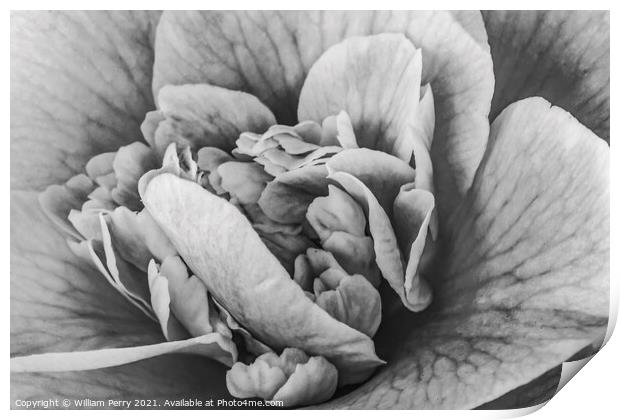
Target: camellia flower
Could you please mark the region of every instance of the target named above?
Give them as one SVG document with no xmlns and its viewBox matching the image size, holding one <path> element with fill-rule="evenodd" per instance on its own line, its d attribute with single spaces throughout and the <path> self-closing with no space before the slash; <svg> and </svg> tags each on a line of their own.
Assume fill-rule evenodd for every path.
<svg viewBox="0 0 620 420">
<path fill-rule="evenodd" d="M 12 17 L 12 289 L 12 400 L 45 397 L 141 399 L 154 408 L 179 398 L 256 398 L 279 401 L 290 407 L 317 404 L 333 408 L 458 408 L 523 406 L 546 398 L 557 382 L 557 365 L 598 350 L 607 327 L 609 243 L 608 114 L 609 96 L 608 15 L 604 13 L 489 13 L 457 12 L 209 12 L 87 13 L 17 13 Z"/>
</svg>

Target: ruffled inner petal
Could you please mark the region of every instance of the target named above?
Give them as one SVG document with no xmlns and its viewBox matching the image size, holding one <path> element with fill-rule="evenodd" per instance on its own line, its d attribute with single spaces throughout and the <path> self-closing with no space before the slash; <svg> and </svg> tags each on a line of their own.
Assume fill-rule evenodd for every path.
<svg viewBox="0 0 620 420">
<path fill-rule="evenodd" d="M 283 173 L 268 184 L 259 199 L 258 203 L 267 216 L 273 220 L 282 223 L 299 223 L 304 222 L 308 207 L 315 197 L 327 195 L 328 191 L 327 170 L 324 165 L 319 166 L 308 166 Z"/>
<path fill-rule="evenodd" d="M 131 210 L 138 210 L 142 207 L 137 190 L 138 181 L 142 174 L 152 169 L 156 168 L 158 164 L 155 153 L 146 145 L 140 142 L 135 142 L 131 144 L 120 148 L 115 154 L 112 165 L 116 180 L 116 186 L 111 191 L 111 198 L 121 205 Z"/>
<path fill-rule="evenodd" d="M 50 185 L 44 192 L 39 195 L 39 203 L 46 216 L 63 231 L 79 241 L 84 238 L 68 220 L 69 214 L 72 209 L 80 208 L 82 204 L 93 190 L 96 187 L 90 178 L 82 174 L 74 176 L 63 185 Z"/>
<path fill-rule="evenodd" d="M 377 287 L 381 279 L 375 260 L 373 239 L 366 235 L 366 218 L 363 210 L 357 202 L 345 192 L 333 185 L 328 185 L 329 193 L 327 197 L 317 197 L 308 208 L 306 219 L 317 234 L 321 242 L 322 247 L 333 254 L 338 262 L 351 274 L 361 274 L 372 284 Z"/>
<path fill-rule="evenodd" d="M 346 150 L 336 155 L 327 163 L 327 167 L 334 172 L 344 172 L 350 174 L 364 183 L 377 199 L 379 203 L 386 213 L 391 217 L 393 203 L 402 185 L 413 183 L 416 179 L 416 171 L 403 161 L 383 152 L 363 148 L 361 149 Z"/>
<path fill-rule="evenodd" d="M 334 289 L 326 290 L 318 294 L 316 298 L 316 303 L 322 308 L 336 319 L 365 334 L 373 338 L 381 322 L 381 301 L 379 293 L 362 275 L 354 275 L 352 276 L 345 276 Z"/>
<path fill-rule="evenodd" d="M 377 199 L 366 185 L 354 176 L 345 172 L 334 172 L 328 163 L 329 178 L 339 183 L 345 191 L 364 207 L 368 220 L 368 229 L 373 240 L 376 263 L 382 275 L 401 299 L 404 306 L 410 310 L 418 312 L 426 308 L 430 303 L 429 287 L 421 277 L 415 285 L 417 289 L 409 289 L 410 284 L 405 276 L 404 260 L 392 225 L 388 216 Z"/>
<path fill-rule="evenodd" d="M 273 398 L 276 401 L 282 401 L 285 406 L 290 407 L 304 405 L 315 404 L 329 399 L 334 393 L 336 389 L 338 381 L 337 370 L 324 357 L 312 357 L 305 363 L 297 366 L 295 370 L 284 385 L 280 388 Z"/>
<path fill-rule="evenodd" d="M 279 356 L 272 352 L 261 355 L 252 363 L 248 365 L 237 363 L 227 374 L 227 385 L 233 395 L 242 398 L 258 397 L 267 400 L 281 401 L 286 407 L 319 403 L 328 399 L 332 396 L 336 389 L 338 381 L 338 373 L 335 367 L 322 357 L 310 357 L 301 350 L 294 348 L 286 348 Z"/>
<path fill-rule="evenodd" d="M 168 277 L 160 274 L 158 267 L 153 260 L 149 265 L 148 276 L 148 281 L 150 293 L 150 299 L 152 308 L 159 322 L 166 340 L 173 341 L 190 338 L 187 332 L 170 310 L 171 302 L 169 288 L 169 282 Z"/>
</svg>

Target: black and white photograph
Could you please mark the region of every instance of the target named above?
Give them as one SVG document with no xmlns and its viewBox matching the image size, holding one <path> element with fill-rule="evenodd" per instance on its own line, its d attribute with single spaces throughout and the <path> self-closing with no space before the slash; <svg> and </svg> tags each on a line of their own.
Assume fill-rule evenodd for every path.
<svg viewBox="0 0 620 420">
<path fill-rule="evenodd" d="M 10 19 L 10 410 L 280 410 L 284 409 L 371 410 L 513 410 L 543 406 L 568 382 L 566 366 L 589 361 L 605 344 L 614 325 L 610 265 L 610 10 L 11 10 Z"/>
</svg>

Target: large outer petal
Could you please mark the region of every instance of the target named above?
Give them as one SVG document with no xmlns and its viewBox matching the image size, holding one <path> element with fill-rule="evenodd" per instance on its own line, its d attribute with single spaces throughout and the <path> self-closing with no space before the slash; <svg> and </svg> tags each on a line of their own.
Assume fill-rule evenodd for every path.
<svg viewBox="0 0 620 420">
<path fill-rule="evenodd" d="M 474 16 L 466 14 L 453 15 L 447 12 L 330 12 L 167 12 L 163 14 L 157 31 L 154 76 L 154 91 L 166 84 L 205 82 L 252 93 L 271 108 L 279 121 L 285 123 L 294 121 L 300 89 L 310 67 L 327 48 L 347 37 L 388 32 L 404 33 L 422 52 L 424 59 L 422 83 L 431 83 L 435 95 L 436 115 L 436 130 L 431 154 L 434 164 L 440 217 L 447 216 L 469 187 L 484 151 L 488 134 L 488 117 L 493 86 L 492 63 Z"/>
<path fill-rule="evenodd" d="M 160 13 L 149 12 L 13 12 L 11 19 L 11 183 L 14 190 L 39 190 L 50 184 L 64 181 L 83 168 L 84 163 L 96 152 L 111 150 L 140 138 L 139 126 L 144 113 L 153 107 L 150 85 L 153 58 L 151 32 Z M 34 192 L 12 191 L 11 199 L 11 355 L 22 355 L 43 352 L 155 343 L 164 340 L 158 327 L 130 305 L 95 271 L 69 251 L 64 238 L 41 212 Z M 173 355 L 121 367 L 89 372 L 11 375 L 11 404 L 17 399 L 73 398 L 78 399 L 134 398 L 230 397 L 226 390 L 223 367 L 199 357 Z"/>
<path fill-rule="evenodd" d="M 451 13 L 459 24 L 469 33 L 471 37 L 479 43 L 483 48 L 488 50 L 489 47 L 487 34 L 481 12 L 478 10 L 453 10 Z"/>
<path fill-rule="evenodd" d="M 466 201 L 459 214 L 459 228 L 453 241 L 454 247 L 436 278 L 443 280 L 433 305 L 421 315 L 399 315 L 377 334 L 378 349 L 390 352 L 387 367 L 359 389 L 331 403 L 330 407 L 472 408 L 491 400 L 546 373 L 605 334 L 609 301 L 609 166 L 607 145 L 565 112 L 536 97 L 512 105 L 494 122 L 489 143 L 489 149 Z"/>
<path fill-rule="evenodd" d="M 41 188 L 47 185 L 64 181 L 83 168 L 86 161 L 96 153 L 115 150 L 120 146 L 142 138 L 138 128 L 145 112 L 154 107 L 150 89 L 153 55 L 151 40 L 159 14 L 155 12 L 14 12 L 11 17 L 11 183 L 14 188 Z"/>
<path fill-rule="evenodd" d="M 491 114 L 493 118 L 509 104 L 516 100 L 532 96 L 541 96 L 572 113 L 580 121 L 601 137 L 609 141 L 610 52 L 609 11 L 483 11 L 493 57 L 496 85 Z"/>
</svg>

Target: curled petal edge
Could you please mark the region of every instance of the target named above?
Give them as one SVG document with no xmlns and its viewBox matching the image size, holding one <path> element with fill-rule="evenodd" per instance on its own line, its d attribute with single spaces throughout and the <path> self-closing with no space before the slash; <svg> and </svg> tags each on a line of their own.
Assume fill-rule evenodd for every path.
<svg viewBox="0 0 620 420">
<path fill-rule="evenodd" d="M 218 356 L 217 360 L 228 366 L 232 366 L 237 356 L 237 352 L 233 342 L 215 333 L 183 340 L 141 346 L 73 352 L 49 353 L 12 358 L 10 362 L 11 372 L 66 372 L 99 369 L 127 364 L 171 353 L 179 353 L 194 354 L 211 357 L 213 352 L 219 353 L 222 349 L 233 356 L 224 358 Z"/>
<path fill-rule="evenodd" d="M 424 310 L 430 303 L 432 296 L 428 284 L 424 278 L 412 276 L 411 272 L 414 266 L 413 260 L 407 263 L 410 277 L 405 276 L 407 272 L 403 267 L 403 259 L 393 227 L 387 214 L 370 189 L 361 181 L 349 173 L 335 171 L 327 164 L 328 178 L 337 182 L 366 209 L 370 234 L 373 239 L 377 265 L 383 276 L 401 299 L 404 306 L 411 311 L 418 312 Z M 418 247 L 415 248 L 417 254 Z M 411 277 L 411 281 L 406 280 Z"/>
</svg>

